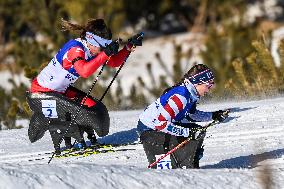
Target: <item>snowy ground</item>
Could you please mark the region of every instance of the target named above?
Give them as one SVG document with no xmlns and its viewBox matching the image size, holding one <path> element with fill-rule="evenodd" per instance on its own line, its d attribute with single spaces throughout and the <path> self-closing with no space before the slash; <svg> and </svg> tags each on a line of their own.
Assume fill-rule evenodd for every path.
<svg viewBox="0 0 284 189">
<path fill-rule="evenodd" d="M 141 145 L 121 147 L 125 149 L 133 149 L 127 151 L 93 155 L 86 157 L 78 157 L 63 159 L 53 159 L 52 164 L 47 164 L 48 158 L 38 161 L 26 161 L 36 154 L 53 150 L 51 139 L 48 133 L 39 141 L 33 144 L 29 142 L 27 135 L 27 128 L 16 130 L 5 130 L 0 132 L 0 188 L 19 188 L 23 189 L 28 188 L 117 188 L 121 189 L 144 188 L 224 188 L 230 189 L 235 188 L 262 188 L 261 183 L 267 178 L 271 188 L 284 188 L 284 97 L 266 100 L 245 102 L 229 102 L 200 106 L 200 110 L 216 110 L 224 108 L 231 108 L 232 112 L 226 122 L 215 126 L 208 130 L 205 142 L 205 153 L 201 163 L 201 170 L 147 170 L 147 161 Z M 135 129 L 138 115 L 142 111 L 127 111 L 125 112 L 111 112 L 111 127 L 109 136 L 100 139 L 101 142 L 126 143 L 137 140 Z"/>
</svg>

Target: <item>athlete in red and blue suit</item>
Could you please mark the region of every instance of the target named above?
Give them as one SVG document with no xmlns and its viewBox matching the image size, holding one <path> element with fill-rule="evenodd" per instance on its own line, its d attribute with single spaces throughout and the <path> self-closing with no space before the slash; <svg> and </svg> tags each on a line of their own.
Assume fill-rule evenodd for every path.
<svg viewBox="0 0 284 189">
<path fill-rule="evenodd" d="M 79 77 L 87 78 L 93 74 L 97 69 L 105 63 L 107 66 L 114 67 L 120 66 L 128 55 L 133 51 L 136 46 L 142 46 L 142 41 L 143 37 L 133 36 L 128 40 L 128 44 L 124 46 L 124 48 L 119 51 L 119 45 L 117 41 L 111 41 L 112 35 L 111 30 L 107 27 L 103 19 L 92 19 L 84 26 L 66 21 L 62 22 L 63 26 L 69 30 L 82 30 L 81 34 L 79 38 L 68 41 L 58 52 L 49 63 L 32 82 L 31 89 L 31 93 L 39 93 L 54 92 L 59 93 L 79 103 L 83 103 L 90 108 L 96 104 L 92 98 L 83 99 L 86 95 L 85 93 L 71 86 Z M 88 130 L 88 137 L 92 143 L 96 143 L 96 138 L 93 130 Z M 67 143 L 71 146 L 71 139 Z"/>
<path fill-rule="evenodd" d="M 194 127 L 199 127 L 195 122 L 200 122 L 210 121 L 213 119 L 221 120 L 222 116 L 223 110 L 212 112 L 205 112 L 196 109 L 196 104 L 202 95 L 203 96 L 211 89 L 214 84 L 214 77 L 212 71 L 206 66 L 202 64 L 199 64 L 192 67 L 184 76 L 179 83 L 165 90 L 163 94 L 155 101 L 151 104 L 140 114 L 137 129 L 150 165 L 156 160 L 155 155 L 164 154 L 190 135 L 190 130 Z M 204 136 L 200 142 L 191 142 L 175 152 L 175 160 L 172 164 L 175 168 L 184 166 L 187 168 L 199 167 L 197 160 L 195 156 L 200 156 L 200 154 L 196 155 L 196 151 L 200 150 Z"/>
<path fill-rule="evenodd" d="M 68 90 L 68 87 L 73 83 L 80 77 L 87 78 L 93 74 L 99 67 L 107 61 L 107 66 L 114 67 L 120 66 L 131 51 L 130 45 L 125 47 L 116 54 L 111 54 L 108 56 L 104 51 L 100 51 L 93 52 L 89 46 L 91 45 L 95 47 L 102 48 L 98 45 L 105 47 L 103 44 L 109 44 L 112 42 L 110 40 L 102 39 L 99 40 L 100 37 L 95 35 L 88 32 L 90 34 L 86 36 L 87 41 L 80 38 L 71 40 L 64 45 L 49 63 L 32 82 L 31 91 L 32 93 L 43 92 L 58 92 L 64 94 L 68 97 L 73 98 L 75 94 L 73 90 Z M 88 38 L 95 36 L 96 40 L 102 42 L 102 45 L 95 42 L 88 44 Z M 91 107 L 96 103 L 89 98 L 85 101 L 85 105 Z"/>
</svg>

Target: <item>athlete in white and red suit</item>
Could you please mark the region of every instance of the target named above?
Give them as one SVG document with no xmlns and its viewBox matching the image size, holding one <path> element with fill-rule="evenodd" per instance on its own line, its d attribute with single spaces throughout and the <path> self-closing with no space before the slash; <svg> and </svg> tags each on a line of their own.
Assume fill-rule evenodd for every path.
<svg viewBox="0 0 284 189">
<path fill-rule="evenodd" d="M 86 94 L 71 85 L 80 77 L 87 78 L 93 74 L 99 67 L 105 64 L 111 67 L 117 67 L 121 65 L 129 55 L 134 50 L 136 46 L 142 46 L 142 41 L 143 37 L 133 36 L 128 40 L 128 44 L 124 46 L 124 48 L 119 51 L 119 45 L 118 41 L 112 41 L 112 32 L 106 25 L 103 19 L 91 19 L 84 25 L 77 24 L 62 20 L 62 28 L 67 31 L 67 30 L 71 31 L 82 30 L 79 38 L 71 40 L 64 44 L 63 46 L 52 59 L 49 63 L 32 82 L 30 93 L 46 93 L 48 92 L 59 93 L 71 99 L 79 104 L 79 105 L 83 103 L 90 108 L 94 108 L 96 103 L 92 97 L 85 98 Z M 96 137 L 92 128 L 85 128 L 84 131 L 87 132 L 89 138 L 92 144 L 96 144 Z M 70 137 L 64 137 L 66 145 L 66 147 L 72 147 Z"/>
<path fill-rule="evenodd" d="M 73 90 L 67 90 L 69 86 L 73 83 L 80 77 L 86 78 L 90 76 L 101 66 L 107 61 L 107 66 L 114 67 L 120 66 L 131 51 L 130 45 L 126 46 L 122 49 L 116 54 L 109 57 L 104 51 L 102 51 L 95 53 L 89 49 L 88 45 L 88 41 L 79 38 L 75 40 L 71 40 L 64 45 L 51 61 L 32 82 L 31 91 L 32 93 L 43 92 L 58 92 L 66 95 L 67 97 L 72 98 L 76 95 Z M 94 101 L 89 98 L 85 101 L 85 105 L 90 107 L 94 105 Z M 103 41 L 110 43 L 108 40 Z"/>
</svg>

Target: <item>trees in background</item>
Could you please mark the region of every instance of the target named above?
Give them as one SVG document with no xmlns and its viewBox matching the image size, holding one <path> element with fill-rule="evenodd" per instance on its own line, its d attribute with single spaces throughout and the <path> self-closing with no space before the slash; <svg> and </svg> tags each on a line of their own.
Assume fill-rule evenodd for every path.
<svg viewBox="0 0 284 189">
<path fill-rule="evenodd" d="M 226 83 L 226 87 L 231 91 L 233 95 L 242 96 L 259 96 L 263 97 L 268 96 L 272 96 L 276 94 L 283 94 L 284 90 L 284 53 L 284 41 L 282 40 L 279 47 L 279 51 L 281 58 L 281 64 L 278 68 L 275 63 L 269 49 L 266 45 L 264 41 L 253 41 L 252 45 L 254 49 L 249 55 L 243 58 L 238 58 L 233 61 L 232 65 L 234 69 L 234 73 Z"/>
<path fill-rule="evenodd" d="M 114 33 L 114 37 L 119 36 L 127 37 L 137 31 L 142 29 L 147 32 L 147 37 L 183 31 L 199 32 L 204 34 L 204 44 L 207 49 L 200 54 L 204 63 L 211 67 L 216 75 L 216 88 L 214 93 L 220 96 L 255 95 L 268 92 L 283 92 L 283 46 L 281 42 L 280 51 L 282 63 L 280 67 L 276 67 L 269 51 L 269 45 L 262 40 L 264 35 L 269 42 L 270 34 L 268 30 L 263 34 L 260 30 L 263 17 L 253 22 L 247 22 L 245 13 L 247 9 L 248 1 L 243 0 L 233 0 L 229 1 L 219 0 L 214 1 L 204 0 L 179 0 L 175 1 L 165 0 L 152 1 L 124 0 L 109 1 L 99 0 L 86 0 L 82 1 L 72 0 L 68 1 L 52 0 L 6 0 L 0 2 L 0 70 L 5 70 L 16 76 L 24 71 L 26 77 L 32 79 L 54 55 L 60 47 L 64 43 L 72 37 L 78 37 L 76 33 L 62 32 L 60 22 L 62 18 L 83 24 L 90 18 L 104 18 Z M 182 45 L 174 43 L 175 55 L 173 69 L 168 69 L 162 58 L 157 52 L 156 57 L 165 73 L 155 80 L 152 69 L 151 63 L 147 64 L 147 71 L 152 81 L 150 86 L 145 83 L 142 78 L 138 78 L 139 86 L 132 85 L 130 95 L 125 95 L 121 87 L 119 77 L 116 81 L 116 87 L 105 96 L 104 103 L 111 109 L 142 108 L 147 102 L 149 94 L 157 98 L 163 90 L 180 79 L 184 71 L 181 58 L 190 58 L 191 52 L 183 52 Z M 2 105 L 0 112 L 0 120 L 9 128 L 15 127 L 15 121 L 18 116 L 29 117 L 29 109 L 25 101 L 25 91 L 30 87 L 16 81 L 14 76 L 10 81 L 13 90 L 9 91 L 0 88 L 0 101 Z M 111 78 L 116 72 L 112 69 L 106 69 L 92 95 L 98 98 L 103 94 Z M 81 79 L 76 85 L 83 90 L 87 91 L 94 78 Z M 249 1 L 250 4 L 256 1 Z"/>
<path fill-rule="evenodd" d="M 275 95 L 283 92 L 283 69 L 284 65 L 283 54 L 283 47 L 282 42 L 279 48 L 279 52 L 282 59 L 280 67 L 277 67 L 273 59 L 270 51 L 271 33 L 279 23 L 268 20 L 265 14 L 257 18 L 253 21 L 248 20 L 247 15 L 247 1 L 240 0 L 226 1 L 212 1 L 204 0 L 200 2 L 191 32 L 203 32 L 205 49 L 201 51 L 200 55 L 204 64 L 208 65 L 213 71 L 216 76 L 216 84 L 212 94 L 206 98 L 219 98 L 246 97 Z M 164 64 L 160 64 L 164 70 L 164 76 L 160 76 L 160 80 L 155 81 L 151 68 L 151 63 L 147 64 L 149 77 L 152 78 L 151 87 L 145 85 L 140 77 L 139 82 L 141 86 L 154 96 L 157 97 L 161 94 L 164 88 L 175 82 L 177 77 L 180 78 L 186 70 L 178 69 L 184 66 L 180 60 L 175 59 L 173 73 L 167 73 L 169 72 Z M 179 58 L 184 58 L 189 59 L 190 52 L 184 52 L 178 44 L 174 49 Z M 172 82 L 168 83 L 163 79 L 170 76 Z"/>
</svg>

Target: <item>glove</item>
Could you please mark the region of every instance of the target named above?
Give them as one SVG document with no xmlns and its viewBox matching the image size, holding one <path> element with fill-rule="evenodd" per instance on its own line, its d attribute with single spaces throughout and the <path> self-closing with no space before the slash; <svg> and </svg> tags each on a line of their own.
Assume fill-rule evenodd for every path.
<svg viewBox="0 0 284 189">
<path fill-rule="evenodd" d="M 119 43 L 116 41 L 112 41 L 111 43 L 104 48 L 103 49 L 103 50 L 107 56 L 111 56 L 117 54 L 118 52 L 119 47 Z"/>
<path fill-rule="evenodd" d="M 142 42 L 144 34 L 142 32 L 140 33 L 135 35 L 128 39 L 128 44 L 134 46 L 142 46 Z"/>
<path fill-rule="evenodd" d="M 228 110 L 217 110 L 219 111 L 212 112 L 212 118 L 213 120 L 221 122 L 225 120 L 228 116 Z"/>
</svg>

